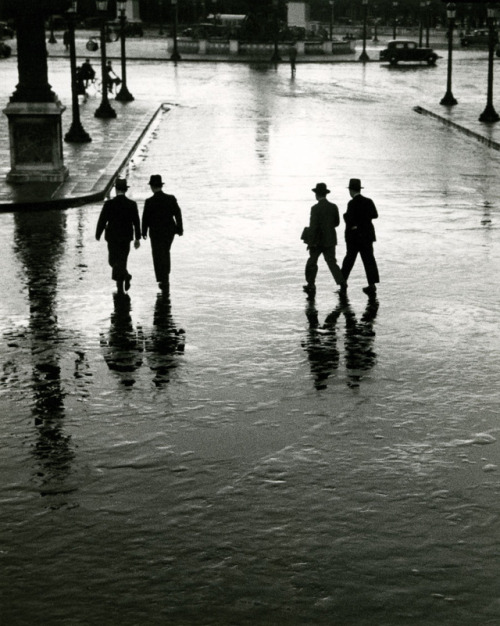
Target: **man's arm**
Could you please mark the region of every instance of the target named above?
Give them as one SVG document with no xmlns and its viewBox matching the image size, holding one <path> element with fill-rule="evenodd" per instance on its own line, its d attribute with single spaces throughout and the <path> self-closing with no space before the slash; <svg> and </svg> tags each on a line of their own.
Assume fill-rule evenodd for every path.
<svg viewBox="0 0 500 626">
<path fill-rule="evenodd" d="M 95 237 L 98 242 L 106 226 L 108 219 L 108 201 L 106 201 L 103 206 L 97 224 Z"/>
<path fill-rule="evenodd" d="M 174 204 L 173 209 L 174 218 L 176 223 L 177 230 L 177 234 L 180 236 L 184 235 L 183 234 L 183 223 L 181 210 L 179 206 L 175 197 L 173 195 L 173 200 Z"/>
</svg>

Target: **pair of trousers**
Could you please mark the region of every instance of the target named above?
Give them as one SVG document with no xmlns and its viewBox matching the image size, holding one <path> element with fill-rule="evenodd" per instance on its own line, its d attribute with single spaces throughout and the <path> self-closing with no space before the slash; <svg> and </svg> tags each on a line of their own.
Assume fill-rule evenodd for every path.
<svg viewBox="0 0 500 626">
<path fill-rule="evenodd" d="M 326 248 L 318 248 L 314 247 L 309 249 L 309 258 L 306 263 L 305 272 L 306 283 L 312 287 L 315 283 L 318 270 L 318 260 L 321 255 L 322 254 L 333 277 L 336 283 L 340 285 L 345 283 L 344 277 L 336 261 L 335 246 L 333 246 Z"/>
<path fill-rule="evenodd" d="M 126 279 L 131 277 L 127 270 L 127 263 L 130 250 L 130 241 L 124 240 L 118 240 L 114 241 L 108 241 L 108 262 L 112 269 L 112 280 L 119 281 L 125 281 Z"/>
<path fill-rule="evenodd" d="M 379 274 L 377 264 L 374 256 L 373 243 L 371 242 L 348 241 L 347 246 L 346 255 L 342 264 L 342 273 L 346 280 L 346 282 L 350 274 L 356 260 L 358 253 L 360 254 L 365 270 L 367 280 L 369 284 L 374 284 L 379 282 Z"/>
<path fill-rule="evenodd" d="M 158 283 L 168 284 L 171 267 L 170 251 L 173 239 L 167 238 L 168 239 L 162 238 L 157 239 L 155 238 L 151 238 L 151 243 L 153 262 L 156 279 Z"/>
</svg>

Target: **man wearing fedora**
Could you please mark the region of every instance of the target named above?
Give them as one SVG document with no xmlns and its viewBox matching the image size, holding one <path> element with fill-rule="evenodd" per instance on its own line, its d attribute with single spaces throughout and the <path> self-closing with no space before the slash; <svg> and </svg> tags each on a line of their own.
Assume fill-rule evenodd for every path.
<svg viewBox="0 0 500 626">
<path fill-rule="evenodd" d="M 174 195 L 165 194 L 162 189 L 163 185 L 162 177 L 158 175 L 151 175 L 149 184 L 154 195 L 146 199 L 142 219 L 142 235 L 145 240 L 149 232 L 151 244 L 155 276 L 161 290 L 168 292 L 169 288 L 169 278 L 171 267 L 170 250 L 175 235 L 183 236 L 183 224 L 181 210 Z"/>
<path fill-rule="evenodd" d="M 135 238 L 134 248 L 140 247 L 140 221 L 137 203 L 126 197 L 128 187 L 126 179 L 117 179 L 115 183 L 116 197 L 107 200 L 104 204 L 99 217 L 96 229 L 96 238 L 98 242 L 103 232 L 108 245 L 109 264 L 112 268 L 112 280 L 116 281 L 118 293 L 122 294 L 129 289 L 132 276 L 128 273 L 127 264 L 131 241 Z"/>
<path fill-rule="evenodd" d="M 348 187 L 351 197 L 344 218 L 346 226 L 345 233 L 346 253 L 342 266 L 342 273 L 347 281 L 359 252 L 363 263 L 368 283 L 368 286 L 362 289 L 368 295 L 374 295 L 376 291 L 376 285 L 379 281 L 378 267 L 374 255 L 373 244 L 376 240 L 375 231 L 372 221 L 378 217 L 376 207 L 371 199 L 361 195 L 361 179 L 351 178 Z"/>
<path fill-rule="evenodd" d="M 319 183 L 312 190 L 315 194 L 317 203 L 311 207 L 309 227 L 307 241 L 309 253 L 309 257 L 306 263 L 305 271 L 306 285 L 302 288 L 310 297 L 314 297 L 316 291 L 315 282 L 318 270 L 318 259 L 322 253 L 336 283 L 344 290 L 345 280 L 337 263 L 335 253 L 337 238 L 335 229 L 340 223 L 338 207 L 334 204 L 328 201 L 326 197 L 330 192 L 325 183 Z"/>
</svg>

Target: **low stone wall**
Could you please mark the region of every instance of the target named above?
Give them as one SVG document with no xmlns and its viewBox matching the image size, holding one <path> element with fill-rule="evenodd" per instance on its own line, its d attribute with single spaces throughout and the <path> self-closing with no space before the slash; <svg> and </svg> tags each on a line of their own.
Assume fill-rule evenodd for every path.
<svg viewBox="0 0 500 626">
<path fill-rule="evenodd" d="M 181 37 L 176 41 L 179 53 L 206 55 L 239 55 L 260 57 L 273 55 L 274 43 L 259 43 L 241 42 L 237 40 L 208 40 L 204 39 L 196 40 Z M 354 52 L 354 42 L 346 41 L 299 41 L 295 43 L 298 57 L 310 55 L 311 56 L 349 54 Z M 283 42 L 278 45 L 279 54 L 284 57 L 288 57 L 291 42 Z M 173 52 L 173 39 L 167 38 L 168 52 Z"/>
</svg>

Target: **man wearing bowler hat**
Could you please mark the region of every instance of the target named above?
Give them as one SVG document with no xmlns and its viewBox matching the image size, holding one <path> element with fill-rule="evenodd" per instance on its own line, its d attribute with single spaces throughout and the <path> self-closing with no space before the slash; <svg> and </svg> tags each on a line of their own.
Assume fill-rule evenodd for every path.
<svg viewBox="0 0 500 626">
<path fill-rule="evenodd" d="M 156 279 L 161 290 L 165 292 L 169 292 L 169 278 L 171 266 L 170 249 L 175 235 L 183 236 L 183 224 L 181 210 L 174 195 L 165 194 L 162 189 L 163 183 L 161 175 L 152 175 L 149 182 L 153 195 L 146 200 L 142 217 L 142 235 L 145 240 L 149 232 L 151 242 L 153 261 Z"/>
<path fill-rule="evenodd" d="M 345 232 L 346 248 L 346 254 L 342 266 L 342 273 L 347 281 L 359 252 L 363 263 L 368 283 L 368 286 L 362 289 L 368 296 L 376 294 L 376 285 L 379 281 L 378 267 L 374 257 L 373 244 L 376 240 L 375 231 L 372 221 L 378 217 L 376 207 L 371 199 L 360 194 L 362 188 L 360 179 L 352 178 L 349 183 L 348 189 L 351 196 L 344 218 L 346 226 Z"/>
<path fill-rule="evenodd" d="M 96 228 L 96 238 L 98 242 L 102 234 L 105 230 L 105 239 L 108 245 L 109 264 L 112 268 L 112 280 L 116 281 L 118 293 L 122 294 L 129 289 L 132 276 L 128 273 L 127 266 L 130 244 L 135 235 L 135 248 L 140 247 L 140 223 L 137 203 L 126 197 L 128 187 L 126 179 L 117 179 L 115 183 L 116 196 L 106 201 L 101 211 Z"/>
<path fill-rule="evenodd" d="M 337 242 L 337 238 L 335 229 L 340 223 L 338 207 L 334 204 L 328 201 L 326 197 L 330 192 L 325 183 L 319 183 L 312 190 L 315 194 L 317 203 L 311 207 L 309 229 L 306 243 L 308 243 L 309 257 L 306 263 L 305 271 L 306 285 L 302 288 L 310 297 L 314 297 L 316 291 L 315 282 L 318 270 L 318 259 L 322 253 L 336 283 L 344 290 L 345 280 L 336 262 L 335 250 Z"/>
</svg>

